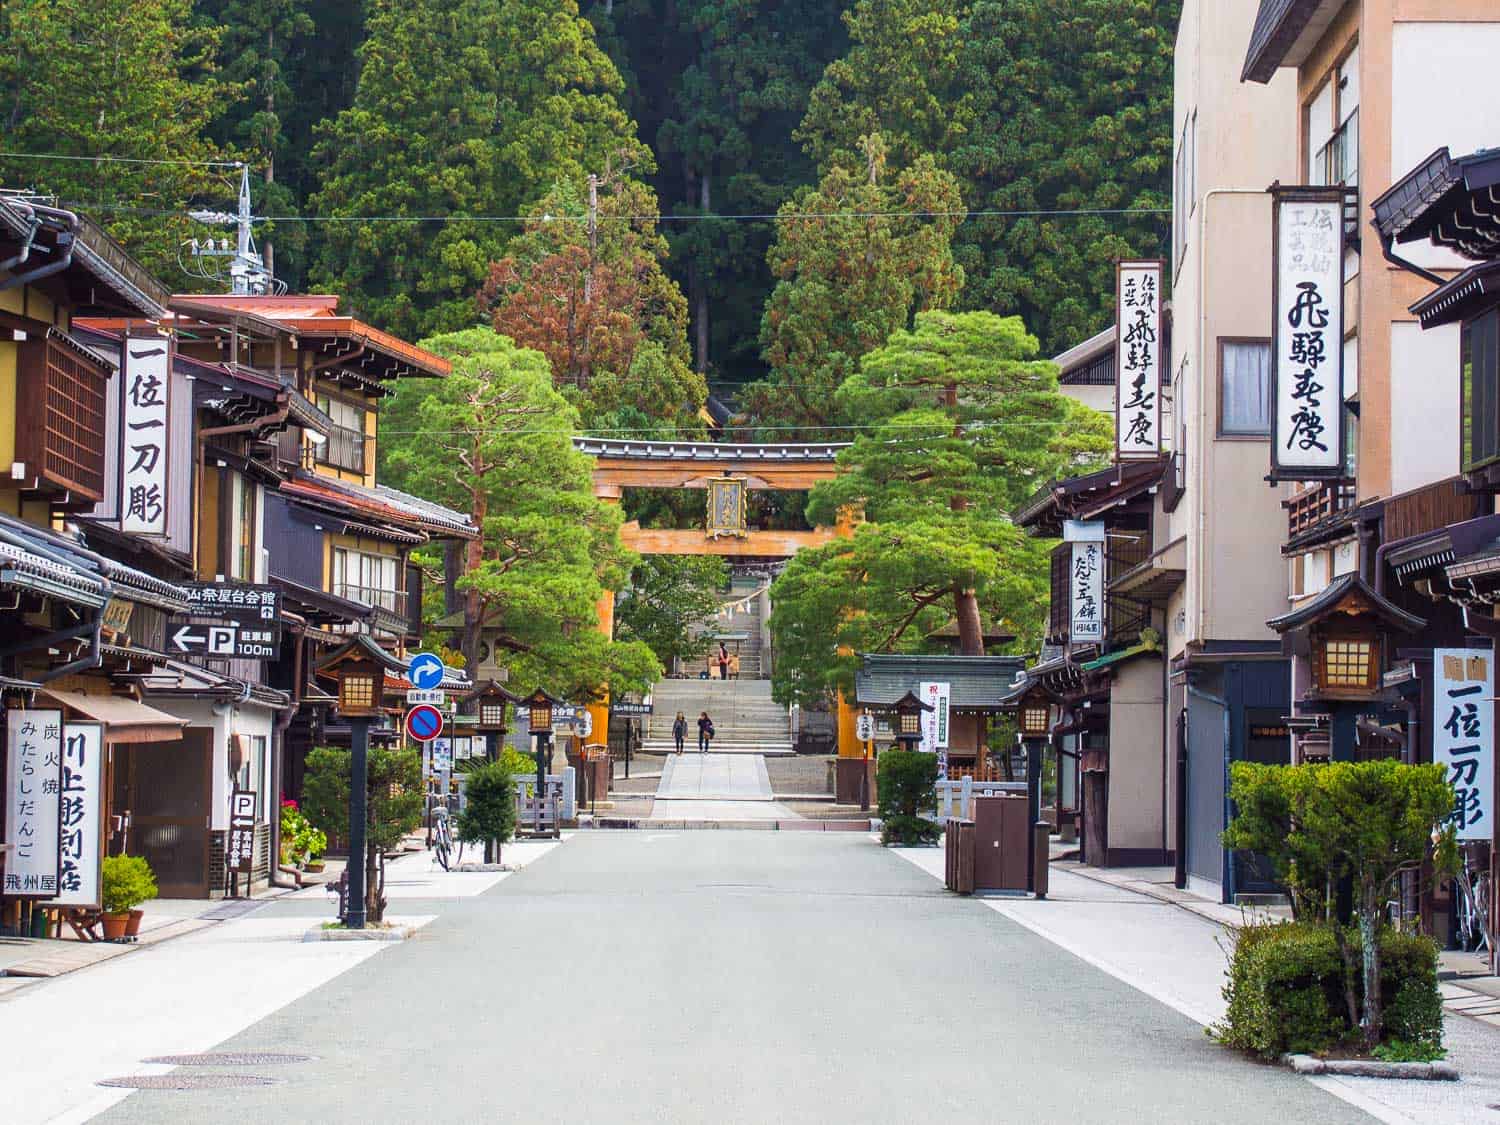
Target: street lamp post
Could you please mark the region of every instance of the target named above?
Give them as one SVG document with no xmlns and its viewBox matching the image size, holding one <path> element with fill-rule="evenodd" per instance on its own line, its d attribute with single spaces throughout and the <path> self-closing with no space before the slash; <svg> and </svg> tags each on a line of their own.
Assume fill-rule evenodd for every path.
<svg viewBox="0 0 1500 1125">
<path fill-rule="evenodd" d="M 368 796 L 368 749 L 370 724 L 380 713 L 383 700 L 384 670 L 373 658 L 350 657 L 338 666 L 339 714 L 349 722 L 351 733 L 350 811 L 345 924 L 351 929 L 364 929 L 366 922 L 366 884 Z"/>
<path fill-rule="evenodd" d="M 1051 725 L 1051 709 L 1048 700 L 1039 694 L 1033 693 L 1026 696 L 1018 710 L 1018 737 L 1026 750 L 1026 770 L 1029 830 L 1028 841 L 1028 890 L 1038 891 L 1036 874 L 1039 862 L 1046 862 L 1039 852 L 1046 837 L 1040 827 L 1042 757 L 1050 735 Z"/>
<path fill-rule="evenodd" d="M 909 751 L 914 750 L 921 740 L 921 717 L 923 712 L 932 711 L 933 707 L 923 701 L 909 690 L 894 706 L 898 719 L 896 737 L 902 749 Z"/>
<path fill-rule="evenodd" d="M 529 728 L 535 739 L 536 771 L 535 806 L 535 831 L 540 836 L 542 827 L 542 812 L 546 791 L 546 763 L 550 756 L 550 743 L 552 735 L 554 699 L 540 686 L 527 700 L 529 715 Z"/>
</svg>

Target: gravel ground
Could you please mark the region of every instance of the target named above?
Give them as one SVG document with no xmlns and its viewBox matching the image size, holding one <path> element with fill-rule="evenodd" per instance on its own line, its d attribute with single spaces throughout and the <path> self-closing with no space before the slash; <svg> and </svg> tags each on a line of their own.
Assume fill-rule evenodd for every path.
<svg viewBox="0 0 1500 1125">
<path fill-rule="evenodd" d="M 766 759 L 767 770 L 773 793 L 798 795 L 831 793 L 829 764 L 834 758 L 828 755 L 799 755 L 794 757 L 771 757 Z"/>
</svg>

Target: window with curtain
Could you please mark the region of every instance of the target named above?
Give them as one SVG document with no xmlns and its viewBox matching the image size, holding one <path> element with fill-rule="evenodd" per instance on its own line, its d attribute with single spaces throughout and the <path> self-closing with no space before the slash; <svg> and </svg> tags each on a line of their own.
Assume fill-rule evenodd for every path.
<svg viewBox="0 0 1500 1125">
<path fill-rule="evenodd" d="M 1271 345 L 1269 340 L 1220 340 L 1220 435 L 1269 437 L 1271 430 L 1270 373 Z"/>
<path fill-rule="evenodd" d="M 258 550 L 256 539 L 257 513 L 256 509 L 257 489 L 255 484 L 237 472 L 231 475 L 230 517 L 231 521 L 231 538 L 228 576 L 245 582 L 255 581 Z"/>
</svg>

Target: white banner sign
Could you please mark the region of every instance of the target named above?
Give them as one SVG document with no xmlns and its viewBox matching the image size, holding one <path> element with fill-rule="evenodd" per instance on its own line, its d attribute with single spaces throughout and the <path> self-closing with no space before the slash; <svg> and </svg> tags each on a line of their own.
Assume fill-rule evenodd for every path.
<svg viewBox="0 0 1500 1125">
<path fill-rule="evenodd" d="M 1094 542 L 1073 542 L 1069 573 L 1070 607 L 1070 626 L 1069 639 L 1074 643 L 1102 643 L 1104 636 L 1103 595 L 1104 543 Z"/>
<path fill-rule="evenodd" d="M 1434 649 L 1434 709 L 1432 719 L 1433 761 L 1446 767 L 1448 779 L 1455 790 L 1455 805 L 1449 818 L 1460 840 L 1492 840 L 1494 833 L 1494 702 L 1494 655 L 1492 649 Z"/>
<path fill-rule="evenodd" d="M 1272 390 L 1273 407 L 1272 475 L 1285 480 L 1332 478 L 1343 474 L 1342 426 L 1343 292 L 1343 197 L 1341 189 L 1327 190 L 1294 189 L 1275 197 L 1275 251 Z"/>
<path fill-rule="evenodd" d="M 1162 261 L 1160 260 L 1117 262 L 1116 371 L 1116 446 L 1120 459 L 1151 459 L 1162 454 L 1160 376 L 1162 325 Z"/>
<path fill-rule="evenodd" d="M 61 711 L 12 709 L 7 712 L 6 842 L 14 847 L 5 859 L 4 892 L 7 896 L 54 898 L 58 887 L 58 853 L 62 747 L 62 715 Z"/>
<path fill-rule="evenodd" d="M 121 444 L 121 527 L 124 532 L 147 535 L 166 535 L 168 473 L 168 390 L 170 367 L 170 347 L 167 338 L 153 337 L 127 337 L 124 343 L 125 360 L 122 372 L 122 415 L 124 422 Z"/>
<path fill-rule="evenodd" d="M 919 683 L 918 695 L 922 702 L 930 706 L 933 710 L 922 712 L 920 750 L 929 753 L 947 749 L 949 745 L 949 712 L 950 684 L 946 682 L 934 682 L 927 681 Z"/>
<path fill-rule="evenodd" d="M 102 811 L 104 775 L 104 756 L 103 725 L 96 722 L 67 722 L 63 727 L 59 851 L 58 895 L 54 905 L 101 907 L 101 863 L 104 850 Z"/>
</svg>

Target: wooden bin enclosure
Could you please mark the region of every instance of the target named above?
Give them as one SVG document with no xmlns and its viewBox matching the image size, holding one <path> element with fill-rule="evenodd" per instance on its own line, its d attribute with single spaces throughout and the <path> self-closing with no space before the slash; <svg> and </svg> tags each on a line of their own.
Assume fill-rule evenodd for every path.
<svg viewBox="0 0 1500 1125">
<path fill-rule="evenodd" d="M 976 796 L 973 800 L 973 889 L 977 891 L 1026 891 L 1028 886 L 1028 801 L 1024 795 L 1000 795 L 996 796 Z"/>
<path fill-rule="evenodd" d="M 972 894 L 975 888 L 975 822 L 950 817 L 945 823 L 945 888 L 961 894 Z"/>
</svg>

